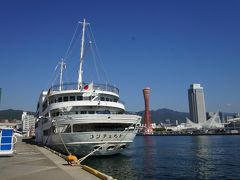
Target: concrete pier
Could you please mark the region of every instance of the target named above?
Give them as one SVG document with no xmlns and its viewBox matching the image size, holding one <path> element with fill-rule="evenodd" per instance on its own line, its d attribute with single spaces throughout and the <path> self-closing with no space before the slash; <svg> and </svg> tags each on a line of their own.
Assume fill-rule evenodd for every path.
<svg viewBox="0 0 240 180">
<path fill-rule="evenodd" d="M 12 157 L 0 157 L 0 179 L 3 180 L 41 180 L 45 179 L 58 180 L 68 180 L 72 179 L 77 180 L 77 179 L 88 180 L 95 180 L 100 179 L 95 176 L 89 173 L 77 165 L 73 167 L 68 165 L 66 161 L 62 158 L 54 154 L 48 150 L 42 147 L 37 146 L 33 144 L 29 140 L 18 138 L 18 142 L 15 144 L 15 148 L 16 152 Z"/>
</svg>

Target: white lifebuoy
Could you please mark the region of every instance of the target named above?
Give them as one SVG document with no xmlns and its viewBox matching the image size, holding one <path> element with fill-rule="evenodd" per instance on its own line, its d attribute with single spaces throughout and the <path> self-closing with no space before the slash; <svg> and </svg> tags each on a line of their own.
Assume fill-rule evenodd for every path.
<svg viewBox="0 0 240 180">
<path fill-rule="evenodd" d="M 17 142 L 17 138 L 14 134 L 13 136 L 13 140 L 15 140 L 15 142 L 13 142 L 14 146 Z"/>
</svg>

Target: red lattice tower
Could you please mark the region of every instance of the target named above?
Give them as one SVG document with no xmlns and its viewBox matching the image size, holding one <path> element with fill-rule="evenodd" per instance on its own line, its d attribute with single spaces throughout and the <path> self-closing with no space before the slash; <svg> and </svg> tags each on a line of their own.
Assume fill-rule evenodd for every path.
<svg viewBox="0 0 240 180">
<path fill-rule="evenodd" d="M 145 107 L 144 122 L 144 134 L 153 134 L 152 123 L 150 116 L 149 103 L 150 89 L 151 88 L 147 87 L 143 89 L 144 100 L 145 102 Z"/>
</svg>

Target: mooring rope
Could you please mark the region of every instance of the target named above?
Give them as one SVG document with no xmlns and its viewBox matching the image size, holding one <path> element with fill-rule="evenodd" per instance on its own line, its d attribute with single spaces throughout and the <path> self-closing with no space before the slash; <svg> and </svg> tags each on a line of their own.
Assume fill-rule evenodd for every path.
<svg viewBox="0 0 240 180">
<path fill-rule="evenodd" d="M 67 147 L 63 139 L 62 138 L 60 131 L 60 128 L 59 130 L 57 120 L 55 120 L 58 133 L 58 134 L 63 145 L 69 156 L 70 154 L 71 156 L 71 153 Z"/>
</svg>

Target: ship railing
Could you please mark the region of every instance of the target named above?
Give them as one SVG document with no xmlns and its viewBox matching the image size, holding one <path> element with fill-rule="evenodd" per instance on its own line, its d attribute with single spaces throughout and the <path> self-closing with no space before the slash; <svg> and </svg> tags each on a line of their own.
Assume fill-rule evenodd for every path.
<svg viewBox="0 0 240 180">
<path fill-rule="evenodd" d="M 93 86 L 93 90 L 109 91 L 114 93 L 119 94 L 119 89 L 109 84 L 102 84 L 94 83 Z M 50 88 L 49 91 L 60 91 L 60 89 L 62 90 L 77 90 L 78 88 L 78 84 L 76 83 L 64 83 L 65 84 L 61 85 L 61 88 L 60 88 L 60 84 L 55 85 Z M 83 83 L 83 84 L 82 88 L 83 87 L 87 85 L 89 85 L 89 83 Z"/>
</svg>

